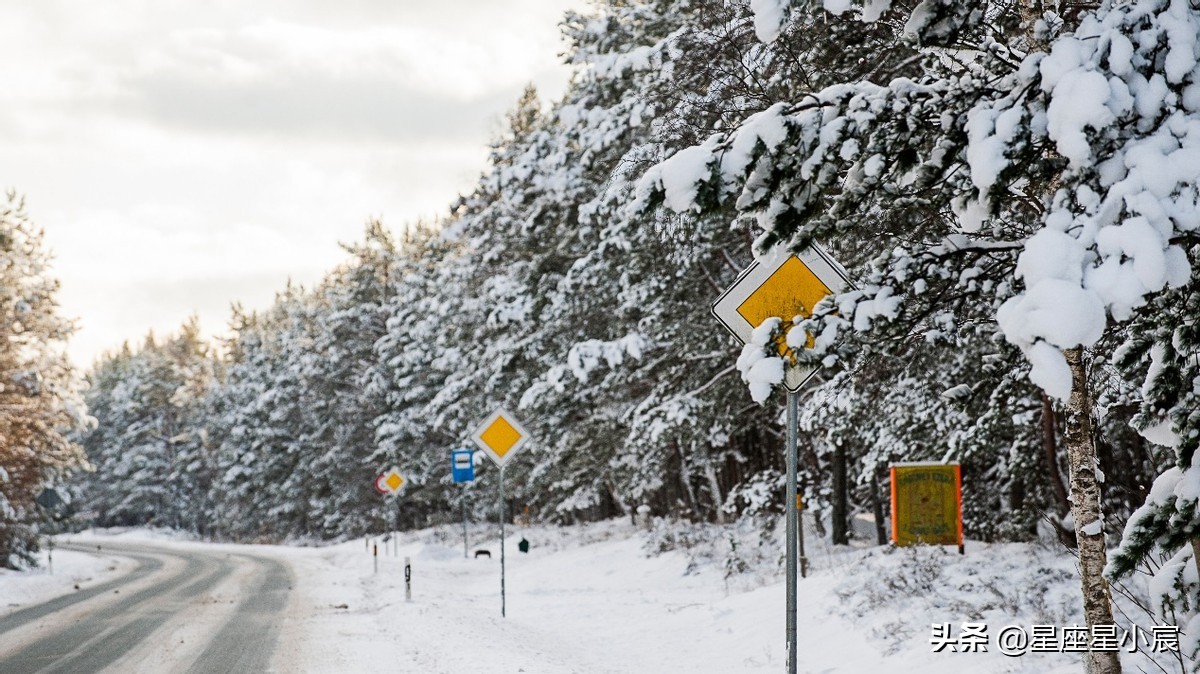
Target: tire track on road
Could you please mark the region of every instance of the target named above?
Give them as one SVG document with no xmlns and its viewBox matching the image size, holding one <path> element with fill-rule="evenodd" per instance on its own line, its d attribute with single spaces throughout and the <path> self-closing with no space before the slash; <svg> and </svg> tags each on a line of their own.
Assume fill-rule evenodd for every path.
<svg viewBox="0 0 1200 674">
<path fill-rule="evenodd" d="M 81 652 L 73 657 L 57 663 L 47 671 L 54 672 L 97 671 L 115 662 L 141 642 L 152 638 L 155 631 L 166 624 L 171 617 L 187 608 L 190 600 L 212 588 L 231 574 L 234 566 L 230 560 L 206 555 L 198 556 L 201 567 L 210 569 L 196 580 L 173 590 L 166 590 L 132 608 L 127 616 L 115 616 L 110 622 L 114 625 L 88 642 L 77 647 Z"/>
<path fill-rule="evenodd" d="M 118 578 L 90 587 L 81 589 L 71 594 L 63 595 L 49 601 L 12 612 L 0 619 L 0 634 L 4 634 L 80 602 L 122 587 L 159 571 L 164 566 L 162 558 L 125 552 L 112 555 L 134 559 L 138 564 L 134 569 Z M 61 544 L 60 548 L 74 551 L 94 554 L 96 552 L 87 547 Z"/>
<path fill-rule="evenodd" d="M 47 671 L 96 671 L 121 655 L 121 651 L 113 653 L 101 643 L 100 651 L 94 654 L 88 651 L 89 645 L 110 630 L 123 624 L 122 618 L 129 615 L 141 604 L 181 586 L 205 566 L 205 561 L 198 557 L 186 557 L 163 550 L 154 550 L 153 554 L 181 559 L 185 562 L 183 568 L 161 580 L 115 602 L 98 607 L 87 618 L 27 645 L 15 653 L 3 656 L 3 671 L 19 674 Z M 113 552 L 131 555 L 151 550 L 141 548 L 109 546 Z M 63 659 L 75 655 L 77 651 L 83 651 L 69 661 L 76 669 L 69 669 Z M 164 565 L 160 558 L 156 569 L 146 573 L 153 573 Z M 92 657 L 97 658 L 97 662 L 81 666 Z M 140 637 L 148 636 L 149 630 Z"/>
<path fill-rule="evenodd" d="M 214 637 L 189 671 L 193 674 L 224 674 L 230 672 L 262 672 L 268 669 L 278 637 L 279 617 L 286 605 L 293 582 L 290 570 L 280 561 L 262 557 L 246 557 L 257 563 L 261 569 L 255 590 L 239 603 L 234 614 Z"/>
</svg>

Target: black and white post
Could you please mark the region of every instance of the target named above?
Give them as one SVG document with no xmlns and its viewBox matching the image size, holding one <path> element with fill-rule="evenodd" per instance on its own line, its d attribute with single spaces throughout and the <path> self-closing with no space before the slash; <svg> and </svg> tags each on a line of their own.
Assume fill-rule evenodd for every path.
<svg viewBox="0 0 1200 674">
<path fill-rule="evenodd" d="M 404 560 L 405 595 L 405 602 L 411 602 L 411 578 L 412 574 L 411 561 L 409 557 L 405 557 Z"/>
</svg>

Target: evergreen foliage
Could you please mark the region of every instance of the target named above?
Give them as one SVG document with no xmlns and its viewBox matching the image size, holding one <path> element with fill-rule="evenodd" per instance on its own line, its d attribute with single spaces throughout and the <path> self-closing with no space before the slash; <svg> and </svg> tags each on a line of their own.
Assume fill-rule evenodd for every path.
<svg viewBox="0 0 1200 674">
<path fill-rule="evenodd" d="M 43 244 L 41 231 L 33 224 L 25 210 L 23 199 L 10 191 L 0 207 L 0 567 L 13 568 L 30 562 L 38 547 L 37 535 L 50 516 L 35 500 L 46 487 L 59 486 L 72 469 L 88 466 L 80 446 L 71 440 L 70 433 L 91 423 L 81 400 L 82 382 L 67 361 L 62 349 L 74 326 L 59 314 L 57 302 L 58 281 L 50 275 L 50 257 Z"/>
</svg>

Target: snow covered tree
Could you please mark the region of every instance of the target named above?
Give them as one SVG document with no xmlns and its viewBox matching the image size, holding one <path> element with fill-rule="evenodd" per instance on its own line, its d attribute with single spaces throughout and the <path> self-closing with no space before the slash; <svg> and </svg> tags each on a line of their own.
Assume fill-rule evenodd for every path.
<svg viewBox="0 0 1200 674">
<path fill-rule="evenodd" d="M 1161 292 L 1187 285 L 1190 266 L 1183 246 L 1196 228 L 1197 165 L 1188 158 L 1196 111 L 1196 10 L 1186 3 L 1153 0 L 1106 5 L 1091 13 L 1072 6 L 1034 16 L 997 2 L 973 6 L 929 0 L 908 13 L 904 31 L 920 45 L 950 48 L 925 52 L 921 78 L 837 84 L 764 111 L 649 170 L 634 210 L 665 204 L 678 212 L 702 212 L 728 203 L 760 220 L 759 251 L 779 245 L 796 247 L 851 231 L 856 242 L 881 242 L 873 273 L 859 277 L 861 288 L 832 301 L 796 334 L 818 331 L 818 345 L 838 343 L 834 333 L 922 329 L 927 334 L 977 321 L 996 320 L 1007 338 L 1025 352 L 1033 382 L 1064 403 L 1073 513 L 1080 550 L 1088 624 L 1112 622 L 1106 585 L 1100 577 L 1105 555 L 1092 429 L 1094 392 L 1088 384 L 1087 358 L 1111 328 Z M 870 22 L 892 11 L 898 20 L 905 11 L 886 2 L 826 3 L 827 8 Z M 789 10 L 798 11 L 810 3 L 757 2 L 767 39 L 774 39 Z M 1116 658 L 1090 654 L 1092 671 L 1120 671 Z M 860 222 L 864 212 L 882 226 Z"/>
<path fill-rule="evenodd" d="M 203 399 L 214 382 L 214 361 L 200 336 L 197 322 L 193 318 L 176 334 L 159 341 L 151 333 L 137 352 L 125 347 L 118 353 L 102 358 L 92 373 L 87 399 L 98 421 L 96 428 L 80 437 L 96 472 L 83 481 L 82 496 L 97 512 L 100 525 L 124 525 L 147 524 L 195 529 L 202 511 L 202 499 L 212 478 L 212 469 L 199 425 Z"/>
<path fill-rule="evenodd" d="M 34 501 L 44 488 L 61 483 L 68 472 L 88 466 L 81 448 L 70 436 L 73 431 L 84 428 L 89 422 L 81 396 L 82 380 L 66 360 L 63 348 L 74 327 L 60 315 L 57 301 L 58 281 L 50 275 L 50 257 L 43 244 L 41 231 L 30 221 L 22 199 L 10 191 L 0 209 L 0 567 L 11 568 L 30 561 L 37 548 L 38 523 L 46 516 Z"/>
</svg>

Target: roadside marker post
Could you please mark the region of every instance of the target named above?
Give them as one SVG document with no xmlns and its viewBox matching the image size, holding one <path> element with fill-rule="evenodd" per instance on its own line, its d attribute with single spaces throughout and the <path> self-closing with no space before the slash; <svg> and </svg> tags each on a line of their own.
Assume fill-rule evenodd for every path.
<svg viewBox="0 0 1200 674">
<path fill-rule="evenodd" d="M 504 466 L 528 442 L 529 434 L 511 413 L 502 408 L 498 408 L 480 424 L 472 435 L 472 439 L 500 470 L 499 483 L 499 505 L 501 568 L 501 615 L 506 618 L 505 557 L 505 521 L 506 507 L 504 495 Z"/>
<path fill-rule="evenodd" d="M 750 343 L 753 331 L 768 318 L 778 317 L 788 324 L 797 316 L 810 316 L 816 304 L 829 295 L 843 292 L 850 284 L 842 267 L 815 244 L 796 253 L 778 249 L 754 262 L 712 303 L 711 310 L 715 318 L 743 344 Z M 803 554 L 797 480 L 798 448 L 798 392 L 818 368 L 791 364 L 792 350 L 782 343 L 778 348 L 787 365 L 783 382 L 787 391 L 786 495 L 784 500 L 786 513 L 786 632 L 789 674 L 797 673 L 797 552 L 806 573 L 807 561 Z"/>
<path fill-rule="evenodd" d="M 412 573 L 410 557 L 405 557 L 404 575 L 405 579 L 405 596 L 406 602 L 411 602 L 411 575 Z"/>
</svg>

